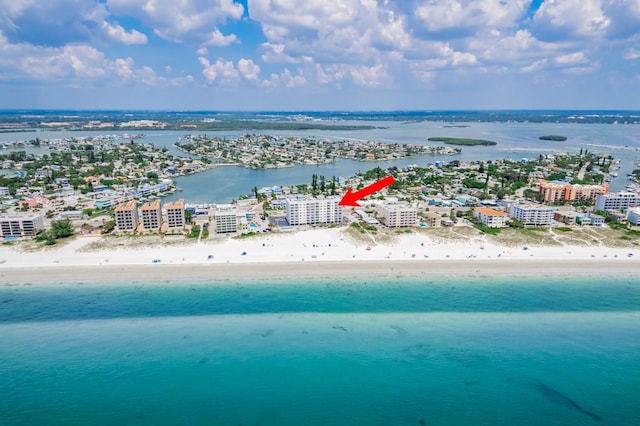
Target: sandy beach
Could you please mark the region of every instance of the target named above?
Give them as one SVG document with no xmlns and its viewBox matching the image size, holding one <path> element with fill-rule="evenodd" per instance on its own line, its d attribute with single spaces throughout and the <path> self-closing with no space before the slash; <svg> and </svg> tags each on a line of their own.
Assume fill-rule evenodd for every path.
<svg viewBox="0 0 640 426">
<path fill-rule="evenodd" d="M 272 234 L 240 239 L 232 238 L 203 242 L 184 242 L 150 245 L 132 244 L 127 240 L 112 240 L 103 246 L 100 238 L 77 238 L 59 247 L 28 251 L 12 246 L 0 246 L 0 282 L 6 284 L 58 282 L 86 282 L 177 281 L 312 277 L 417 277 L 431 275 L 600 275 L 631 275 L 640 273 L 640 250 L 605 246 L 502 246 L 475 237 L 465 240 L 441 240 L 422 233 L 401 234 L 389 241 L 372 244 L 352 239 L 340 228 L 330 229 L 315 229 L 290 233 Z"/>
</svg>

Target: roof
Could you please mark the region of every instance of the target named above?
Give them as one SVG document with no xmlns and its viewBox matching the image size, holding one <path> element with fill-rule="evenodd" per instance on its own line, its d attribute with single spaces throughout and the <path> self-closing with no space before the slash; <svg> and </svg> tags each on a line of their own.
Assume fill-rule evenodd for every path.
<svg viewBox="0 0 640 426">
<path fill-rule="evenodd" d="M 492 209 L 485 207 L 476 207 L 475 211 L 486 216 L 507 216 L 507 214 L 503 212 Z"/>
<path fill-rule="evenodd" d="M 118 205 L 115 209 L 115 211 L 130 211 L 135 209 L 136 208 L 136 204 L 135 200 L 132 200 L 125 203 Z"/>
</svg>

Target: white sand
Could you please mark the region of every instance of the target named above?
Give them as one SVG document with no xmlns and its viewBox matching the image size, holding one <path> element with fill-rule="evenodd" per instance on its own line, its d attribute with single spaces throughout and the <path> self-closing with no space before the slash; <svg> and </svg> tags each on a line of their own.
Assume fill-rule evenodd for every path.
<svg viewBox="0 0 640 426">
<path fill-rule="evenodd" d="M 640 274 L 640 250 L 603 247 L 563 246 L 515 248 L 495 245 L 476 238 L 472 241 L 461 242 L 449 241 L 441 243 L 422 233 L 399 234 L 394 242 L 374 245 L 354 242 L 339 228 L 264 235 L 255 237 L 178 245 L 171 245 L 134 249 L 128 248 L 94 251 L 81 250 L 95 238 L 79 238 L 61 247 L 30 252 L 23 252 L 12 246 L 0 246 L 0 283 L 62 281 L 124 281 L 136 278 L 179 280 L 186 278 L 239 278 L 313 276 L 416 276 L 430 274 Z"/>
</svg>

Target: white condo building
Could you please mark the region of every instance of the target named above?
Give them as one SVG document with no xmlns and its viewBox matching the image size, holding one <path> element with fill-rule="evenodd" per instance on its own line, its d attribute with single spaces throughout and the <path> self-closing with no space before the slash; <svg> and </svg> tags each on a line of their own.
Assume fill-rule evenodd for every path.
<svg viewBox="0 0 640 426">
<path fill-rule="evenodd" d="M 418 222 L 417 210 L 416 208 L 406 204 L 387 204 L 378 206 L 377 210 L 378 214 L 382 217 L 382 221 L 384 225 L 391 228 L 404 227 L 413 227 L 417 226 Z"/>
<path fill-rule="evenodd" d="M 508 216 L 506 213 L 485 207 L 476 207 L 473 213 L 474 217 L 479 219 L 482 224 L 488 227 L 496 228 L 505 227 Z"/>
<path fill-rule="evenodd" d="M 601 194 L 596 197 L 596 201 L 594 209 L 596 211 L 605 211 L 610 210 L 621 211 L 625 211 L 630 207 L 640 206 L 640 195 L 636 193 L 622 191 L 624 192 Z"/>
<path fill-rule="evenodd" d="M 525 225 L 542 226 L 547 226 L 551 224 L 554 218 L 554 213 L 556 209 L 552 207 L 532 205 L 522 205 L 512 204 L 510 208 L 509 217 L 518 221 Z"/>
<path fill-rule="evenodd" d="M 22 214 L 6 214 L 0 215 L 0 237 L 16 237 L 35 236 L 41 230 L 45 230 L 43 216 L 38 213 L 26 213 Z"/>
<path fill-rule="evenodd" d="M 341 223 L 343 219 L 342 212 L 342 208 L 339 204 L 340 198 L 334 197 L 316 199 L 300 197 L 286 199 L 285 204 L 286 218 L 289 225 L 300 225 L 324 223 L 324 224 L 333 223 Z"/>
</svg>

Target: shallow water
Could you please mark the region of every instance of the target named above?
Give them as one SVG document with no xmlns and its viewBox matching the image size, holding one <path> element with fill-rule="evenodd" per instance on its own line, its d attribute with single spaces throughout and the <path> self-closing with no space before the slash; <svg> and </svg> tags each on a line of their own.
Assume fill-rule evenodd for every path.
<svg viewBox="0 0 640 426">
<path fill-rule="evenodd" d="M 439 279 L 432 280 L 275 282 L 257 284 L 245 281 L 221 283 L 175 284 L 4 286 L 0 294 L 0 424 L 152 424 L 289 425 L 550 424 L 637 424 L 640 402 L 640 278 L 593 277 L 588 279 L 553 278 Z M 596 414 L 600 421 L 584 412 Z"/>
</svg>

